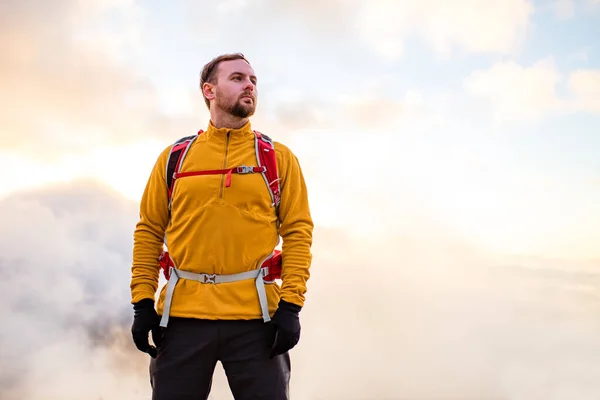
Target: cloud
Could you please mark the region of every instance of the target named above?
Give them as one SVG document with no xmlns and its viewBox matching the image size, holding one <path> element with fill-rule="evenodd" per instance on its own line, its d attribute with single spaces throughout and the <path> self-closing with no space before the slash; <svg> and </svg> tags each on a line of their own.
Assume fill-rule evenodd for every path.
<svg viewBox="0 0 600 400">
<path fill-rule="evenodd" d="M 133 66 L 141 50 L 140 27 L 140 10 L 131 2 L 99 1 L 82 3 L 74 0 L 62 0 L 49 3 L 40 1 L 5 2 L 0 18 L 0 107 L 5 111 L 0 118 L 0 143 L 4 149 L 25 154 L 34 154 L 39 158 L 55 158 L 65 153 L 85 151 L 95 146 L 118 142 L 126 143 L 148 136 L 168 137 L 173 132 L 191 124 L 191 116 L 168 119 L 161 111 L 157 93 L 152 83 Z"/>
<path fill-rule="evenodd" d="M 442 117 L 436 121 L 430 105 L 416 123 L 404 115 L 382 129 L 377 118 L 368 119 L 368 112 L 361 116 L 362 107 L 346 113 L 351 122 L 362 118 L 372 126 L 347 126 L 345 130 L 314 129 L 298 130 L 283 141 L 298 155 L 309 188 L 313 213 L 324 225 L 344 230 L 354 237 L 371 241 L 381 240 L 391 234 L 457 237 L 473 245 L 498 253 L 526 253 L 558 256 L 573 255 L 597 257 L 600 251 L 594 244 L 600 237 L 595 231 L 596 222 L 600 222 L 597 204 L 600 193 L 588 180 L 573 179 L 556 171 L 550 174 L 531 165 L 526 166 L 515 164 L 510 153 L 496 152 L 492 158 L 485 148 L 477 145 L 481 130 L 464 123 L 449 131 Z"/>
<path fill-rule="evenodd" d="M 127 284 L 130 273 L 132 230 L 136 220 L 137 206 L 114 192 L 90 182 L 79 182 L 74 184 L 51 187 L 36 191 L 16 193 L 0 201 L 0 218 L 3 222 L 0 237 L 3 245 L 0 257 L 0 289 L 5 299 L 0 305 L 0 313 L 8 319 L 5 327 L 0 334 L 0 381 L 11 384 L 0 385 L 0 396 L 4 399 L 27 399 L 135 398 L 137 387 L 126 387 L 137 382 L 135 376 L 145 362 L 131 346 L 130 333 L 131 309 Z M 121 390 L 129 391 L 129 396 L 120 394 Z"/>
<path fill-rule="evenodd" d="M 504 259 L 480 251 L 445 235 L 420 234 L 400 229 L 379 240 L 359 240 L 341 230 L 325 228 L 317 222 L 313 251 L 315 255 L 306 306 L 302 313 L 303 335 L 299 346 L 293 350 L 292 396 L 299 398 L 356 399 L 387 398 L 433 400 L 527 399 L 537 397 L 555 400 L 594 399 L 600 395 L 600 370 L 595 362 L 600 353 L 596 287 L 600 282 L 599 261 L 579 265 L 570 260 Z M 78 399 L 85 398 L 126 399 L 149 398 L 147 357 L 135 349 L 130 338 L 129 270 L 133 228 L 137 218 L 137 205 L 95 183 L 79 182 L 13 194 L 0 202 L 1 236 L 4 250 L 0 260 L 0 289 L 5 295 L 0 310 L 8 322 L 0 334 L 0 342 L 12 344 L 0 347 L 0 393 L 2 399 Z M 231 399 L 222 367 L 216 369 L 212 399 Z M 390 226 L 402 221 L 388 216 Z"/>
<path fill-rule="evenodd" d="M 558 70 L 553 60 L 548 58 L 536 62 L 530 66 L 523 66 L 513 61 L 500 62 L 485 70 L 474 70 L 465 81 L 466 91 L 472 96 L 484 99 L 492 106 L 496 120 L 517 121 L 538 121 L 547 116 L 556 113 L 568 113 L 581 111 L 588 112 L 600 112 L 600 70 L 578 70 L 571 72 L 566 80 Z M 559 85 L 567 81 L 568 96 L 558 96 Z"/>
<path fill-rule="evenodd" d="M 265 31 L 250 30 L 241 37 L 236 31 L 223 31 L 219 39 L 233 47 L 243 45 L 254 49 L 255 43 L 266 42 L 280 49 L 279 58 L 286 61 L 297 59 L 300 54 L 306 57 L 317 57 L 321 62 L 340 59 L 351 60 L 355 58 L 355 52 L 348 53 L 345 43 L 356 40 L 384 58 L 393 60 L 401 57 L 406 41 L 416 38 L 422 39 L 438 53 L 447 54 L 456 50 L 478 53 L 512 53 L 517 50 L 528 32 L 534 8 L 530 0 L 507 0 L 499 2 L 491 2 L 484 0 L 463 0 L 448 2 L 441 0 L 412 0 L 400 1 L 380 0 L 366 1 L 362 0 L 304 1 L 267 1 L 255 2 L 233 0 L 220 3 L 214 7 L 217 17 L 208 23 L 211 29 L 219 29 L 220 19 L 226 17 L 228 21 L 244 23 L 248 19 L 270 22 L 264 29 L 274 33 L 266 37 L 261 36 Z M 197 7 L 191 5 L 190 18 L 195 21 L 207 12 L 205 6 Z M 317 53 L 315 43 L 330 45 L 327 54 Z M 294 40 L 294 47 L 289 46 L 289 40 Z M 339 38 L 346 38 L 341 47 Z M 304 69 L 313 69 L 307 64 Z"/>
<path fill-rule="evenodd" d="M 573 98 L 573 108 L 589 112 L 600 113 L 600 70 L 587 70 L 581 69 L 573 72 L 569 77 L 568 86 Z"/>
<path fill-rule="evenodd" d="M 194 82 L 186 89 L 178 82 L 169 80 L 169 88 L 156 86 L 161 76 L 149 66 L 149 50 L 161 51 L 164 43 L 145 40 L 147 22 L 151 21 L 153 9 L 139 7 L 135 1 L 98 0 L 84 3 L 74 0 L 59 0 L 50 10 L 45 2 L 31 1 L 6 3 L 0 20 L 0 69 L 0 106 L 6 111 L 0 118 L 0 145 L 12 153 L 57 162 L 66 154 L 89 154 L 89 149 L 114 144 L 125 146 L 143 138 L 153 137 L 169 141 L 196 130 L 207 121 L 207 112 Z M 332 88 L 322 88 L 313 92 L 315 98 L 328 98 L 326 102 L 296 105 L 293 100 L 283 101 L 290 87 L 278 83 L 290 78 L 290 64 L 300 59 L 316 59 L 319 63 L 304 63 L 302 75 L 307 82 L 317 82 L 312 78 L 331 73 L 333 84 L 346 84 L 358 70 L 340 71 L 338 66 L 346 61 L 356 63 L 356 52 L 335 45 L 326 56 L 313 43 L 337 44 L 337 36 L 329 35 L 333 25 L 340 34 L 361 35 L 373 47 L 379 40 L 369 30 L 376 26 L 363 20 L 366 16 L 379 11 L 370 4 L 353 1 L 322 4 L 318 2 L 256 2 L 232 1 L 208 6 L 219 12 L 212 22 L 219 33 L 220 42 L 209 42 L 203 32 L 198 32 L 197 15 L 206 15 L 207 9 L 196 4 L 187 4 L 185 10 L 193 25 L 176 33 L 191 34 L 190 42 L 177 42 L 184 49 L 201 43 L 202 54 L 221 52 L 228 48 L 246 49 L 264 78 L 265 104 L 274 104 L 261 112 L 281 115 L 293 125 L 328 127 L 335 123 L 328 119 L 329 113 L 352 112 L 361 124 L 395 120 L 380 110 L 388 110 L 393 117 L 406 112 L 406 104 L 393 98 L 352 99 L 354 106 L 346 99 L 330 100 Z M 392 35 L 391 41 L 400 43 L 413 33 L 426 35 L 439 48 L 459 44 L 478 51 L 499 50 L 514 27 L 526 23 L 526 2 L 511 0 L 498 8 L 477 5 L 472 9 L 464 2 L 448 10 L 461 18 L 442 23 L 436 22 L 446 7 L 442 1 L 419 6 L 417 2 L 387 4 L 388 14 L 408 19 L 407 31 Z M 486 44 L 469 43 L 484 35 L 472 35 L 473 21 L 486 21 L 488 9 L 501 16 L 491 35 L 497 38 Z M 236 31 L 223 30 L 221 20 L 242 21 L 251 17 L 263 19 L 273 15 L 273 23 L 247 32 L 242 39 Z M 381 25 L 393 28 L 402 24 L 386 19 Z M 372 117 L 364 118 L 367 114 L 354 111 L 369 107 Z M 282 49 L 274 60 L 271 56 L 273 48 Z M 266 43 L 269 51 L 262 52 L 260 47 Z M 269 33 L 282 27 L 286 27 L 275 35 Z M 438 33 L 434 27 L 447 26 Z M 305 112 L 296 113 L 298 105 Z M 274 126 L 282 131 L 284 125 Z"/>
<path fill-rule="evenodd" d="M 349 130 L 367 129 L 371 131 L 391 130 L 404 127 L 411 123 L 427 125 L 426 117 L 440 118 L 420 92 L 408 91 L 402 96 L 390 97 L 383 95 L 376 95 L 377 90 L 366 90 L 352 93 L 340 93 L 327 100 L 320 98 L 307 97 L 295 98 L 279 101 L 271 114 L 267 117 L 257 116 L 255 120 L 257 124 L 270 123 L 277 123 L 279 130 L 290 132 L 302 130 L 328 130 L 332 132 L 343 132 Z"/>
<path fill-rule="evenodd" d="M 403 131 L 415 135 L 421 132 L 438 128 L 442 123 L 443 116 L 439 106 L 440 101 L 438 94 L 426 94 L 414 86 L 401 85 L 397 76 L 383 74 L 370 76 L 358 82 L 325 95 L 318 92 L 302 92 L 301 89 L 269 93 L 269 102 L 276 105 L 252 119 L 258 124 L 277 124 L 275 132 L 286 131 L 290 133 L 312 131 L 318 131 L 324 134 L 344 136 L 347 131 L 366 130 L 372 133 L 396 131 L 394 136 Z"/>
<path fill-rule="evenodd" d="M 560 76 L 552 60 L 546 59 L 537 62 L 529 67 L 524 67 L 513 61 L 507 61 L 496 64 L 487 70 L 473 71 L 466 81 L 466 91 L 473 96 L 484 98 L 493 106 L 496 118 L 506 119 L 538 120 L 547 114 L 559 109 L 562 105 L 556 91 L 556 86 L 560 81 Z"/>
<path fill-rule="evenodd" d="M 497 2 L 491 2 L 484 0 L 464 0 L 449 2 L 438 0 L 392 2 L 388 0 L 378 0 L 367 2 L 360 2 L 357 23 L 362 39 L 376 49 L 380 54 L 390 58 L 396 58 L 402 55 L 404 41 L 416 35 L 423 38 L 437 52 L 446 54 L 451 52 L 455 47 L 465 51 L 477 53 L 511 53 L 517 49 L 527 31 L 534 8 L 530 1 L 522 0 L 513 0 Z"/>
<path fill-rule="evenodd" d="M 597 297 L 593 288 L 599 277 L 596 270 L 593 277 L 568 273 L 550 278 L 538 272 L 520 268 L 491 268 L 485 258 L 464 248 L 445 247 L 438 242 L 413 241 L 410 237 L 397 237 L 380 244 L 355 246 L 351 241 L 329 241 L 324 231 L 319 237 L 318 249 L 329 247 L 328 257 L 320 257 L 313 273 L 312 291 L 304 315 L 305 334 L 301 346 L 294 352 L 296 367 L 295 388 L 306 398 L 356 399 L 377 398 L 420 399 L 514 399 L 540 397 L 565 400 L 574 397 L 590 400 L 600 393 L 600 386 L 591 383 L 600 372 L 593 360 L 600 349 L 594 337 L 600 329 L 593 316 Z M 570 344 L 581 343 L 583 348 L 575 355 L 569 350 L 561 351 Z M 548 381 L 556 382 L 555 386 L 547 386 Z M 336 282 L 323 288 L 324 282 Z"/>
<path fill-rule="evenodd" d="M 425 122 L 426 117 L 433 117 L 434 113 L 425 99 L 422 93 L 415 91 L 407 91 L 403 96 L 389 97 L 381 94 L 377 95 L 379 91 L 375 89 L 357 93 L 353 95 L 340 95 L 336 104 L 332 106 L 333 114 L 338 122 L 338 126 L 342 128 L 377 130 L 388 130 L 400 128 L 410 122 Z"/>
</svg>

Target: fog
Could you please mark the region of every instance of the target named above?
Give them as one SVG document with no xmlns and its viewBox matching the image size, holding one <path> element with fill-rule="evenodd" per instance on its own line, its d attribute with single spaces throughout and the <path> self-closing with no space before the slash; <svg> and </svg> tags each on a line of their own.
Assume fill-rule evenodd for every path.
<svg viewBox="0 0 600 400">
<path fill-rule="evenodd" d="M 484 253 L 449 238 L 398 236 L 381 241 L 361 241 L 344 232 L 316 225 L 314 258 L 305 307 L 301 315 L 303 330 L 300 344 L 292 351 L 292 395 L 294 399 L 495 400 L 583 400 L 600 398 L 600 292 L 600 263 L 536 258 L 510 259 Z M 129 333 L 132 316 L 129 293 L 132 235 L 138 212 L 136 204 L 93 182 L 79 181 L 69 185 L 48 187 L 14 194 L 0 201 L 1 237 L 0 292 L 5 300 L 0 303 L 4 324 L 0 334 L 0 398 L 8 400 L 149 399 L 148 356 L 136 350 Z M 216 370 L 212 399 L 232 399 L 221 367 Z"/>
</svg>

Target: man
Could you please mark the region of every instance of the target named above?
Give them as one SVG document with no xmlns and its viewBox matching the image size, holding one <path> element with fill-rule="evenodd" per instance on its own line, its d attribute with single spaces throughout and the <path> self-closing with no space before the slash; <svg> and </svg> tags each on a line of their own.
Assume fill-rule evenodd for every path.
<svg viewBox="0 0 600 400">
<path fill-rule="evenodd" d="M 299 313 L 304 303 L 310 264 L 313 227 L 305 182 L 296 156 L 283 144 L 274 142 L 280 185 L 280 203 L 274 205 L 268 183 L 261 173 L 228 174 L 223 171 L 242 165 L 257 166 L 256 133 L 252 130 L 249 118 L 255 113 L 257 98 L 257 78 L 250 64 L 242 54 L 224 54 L 210 61 L 202 70 L 200 86 L 211 117 L 207 129 L 197 136 L 189 147 L 180 166 L 180 173 L 209 170 L 214 173 L 181 177 L 175 180 L 170 203 L 167 195 L 166 174 L 170 145 L 160 154 L 151 173 L 140 204 L 140 218 L 134 233 L 131 288 L 134 317 L 132 333 L 136 348 L 151 355 L 150 370 L 153 400 L 208 399 L 216 362 L 221 361 L 235 399 L 287 399 L 290 374 L 290 350 L 298 343 L 300 336 Z M 281 286 L 273 282 L 264 282 L 256 272 L 272 256 L 281 236 Z M 168 285 L 162 288 L 155 310 L 154 300 L 159 278 L 159 261 L 165 240 L 174 266 Z M 259 284 L 263 285 L 267 304 L 262 308 Z M 150 331 L 156 348 L 149 344 Z"/>
</svg>

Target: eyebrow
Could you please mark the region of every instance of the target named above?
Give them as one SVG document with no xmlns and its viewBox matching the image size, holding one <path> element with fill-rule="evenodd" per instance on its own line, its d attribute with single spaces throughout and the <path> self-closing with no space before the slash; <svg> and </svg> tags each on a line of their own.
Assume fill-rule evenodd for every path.
<svg viewBox="0 0 600 400">
<path fill-rule="evenodd" d="M 245 76 L 246 75 L 245 73 L 236 71 L 237 72 L 233 72 L 229 75 L 229 79 L 230 78 L 235 75 L 241 75 Z M 257 77 L 254 75 L 250 75 L 250 78 L 252 78 L 257 81 Z"/>
</svg>

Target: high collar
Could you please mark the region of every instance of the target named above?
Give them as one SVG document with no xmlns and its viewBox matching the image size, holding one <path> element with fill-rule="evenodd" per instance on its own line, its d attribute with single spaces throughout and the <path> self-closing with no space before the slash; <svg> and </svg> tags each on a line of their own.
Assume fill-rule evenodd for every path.
<svg viewBox="0 0 600 400">
<path fill-rule="evenodd" d="M 229 135 L 229 140 L 254 140 L 254 133 L 252 129 L 250 121 L 240 128 L 236 129 L 230 128 L 217 128 L 213 125 L 212 121 L 209 121 L 207 129 L 201 136 L 205 137 L 207 141 L 208 140 L 218 140 L 225 139 L 228 133 Z"/>
</svg>

